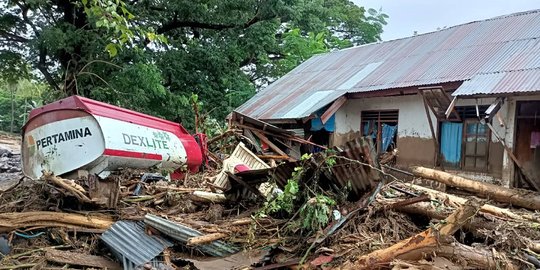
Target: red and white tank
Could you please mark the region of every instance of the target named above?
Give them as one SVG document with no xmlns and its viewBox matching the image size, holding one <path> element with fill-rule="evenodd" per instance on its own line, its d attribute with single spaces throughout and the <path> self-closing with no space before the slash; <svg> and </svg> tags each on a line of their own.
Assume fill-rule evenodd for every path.
<svg viewBox="0 0 540 270">
<path fill-rule="evenodd" d="M 29 177 L 35 179 L 39 178 L 44 170 L 53 172 L 56 176 L 80 170 L 85 170 L 92 174 L 97 174 L 104 178 L 112 171 L 121 167 L 138 168 L 158 168 L 162 170 L 175 171 L 172 176 L 177 178 L 186 170 L 193 172 L 197 171 L 202 162 L 202 156 L 201 149 L 195 140 L 180 124 L 79 96 L 72 96 L 31 111 L 28 121 L 23 128 L 23 140 L 22 149 L 23 171 Z"/>
</svg>

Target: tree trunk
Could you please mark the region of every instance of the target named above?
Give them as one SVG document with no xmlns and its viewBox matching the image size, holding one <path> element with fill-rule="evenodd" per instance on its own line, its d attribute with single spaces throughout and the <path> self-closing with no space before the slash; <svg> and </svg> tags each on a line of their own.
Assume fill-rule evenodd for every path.
<svg viewBox="0 0 540 270">
<path fill-rule="evenodd" d="M 429 179 L 471 192 L 480 196 L 501 202 L 510 203 L 513 205 L 535 210 L 540 210 L 540 193 L 522 189 L 512 189 L 488 183 L 485 183 L 471 180 L 444 172 L 432 169 L 421 167 L 412 167 L 413 174 L 417 176 Z"/>
<path fill-rule="evenodd" d="M 446 202 L 456 207 L 464 204 L 467 200 L 464 198 L 454 195 L 435 190 L 420 186 L 412 184 L 397 184 L 398 187 L 409 188 L 425 193 L 442 202 Z M 523 214 L 519 214 L 515 213 L 508 209 L 498 207 L 488 204 L 484 204 L 480 209 L 480 211 L 486 213 L 503 218 L 517 220 L 530 221 L 540 223 L 540 220 L 532 215 Z"/>
<path fill-rule="evenodd" d="M 15 91 L 16 85 L 17 84 L 9 82 L 9 87 L 11 91 L 11 115 L 10 132 L 12 133 L 14 132 L 14 128 L 15 110 Z"/>
<path fill-rule="evenodd" d="M 463 260 L 467 263 L 467 267 L 478 269 L 497 269 L 516 270 L 520 268 L 506 257 L 504 254 L 482 248 L 475 248 L 456 242 L 455 243 L 443 245 L 438 248 L 435 255 L 451 259 L 452 257 L 456 260 Z"/>
<path fill-rule="evenodd" d="M 471 233 L 476 237 L 484 239 L 491 236 L 484 232 L 489 232 L 498 231 L 504 234 L 503 231 L 510 230 L 517 231 L 520 236 L 523 240 L 524 246 L 520 248 L 528 248 L 536 252 L 540 251 L 540 246 L 528 238 L 524 236 L 527 233 L 520 233 L 520 230 L 529 230 L 536 226 L 532 224 L 527 228 L 523 228 L 512 226 L 513 223 L 508 223 L 508 226 L 501 226 L 502 220 L 493 220 L 478 216 L 477 216 L 462 226 L 465 230 Z M 435 219 L 442 220 L 447 215 L 449 211 L 434 208 L 430 203 L 421 202 L 413 205 L 408 205 L 395 208 L 397 211 L 410 214 L 427 216 L 431 219 Z"/>
<path fill-rule="evenodd" d="M 94 216 L 77 214 L 42 211 L 38 211 L 34 212 L 8 213 L 0 213 L 0 232 L 7 232 L 22 228 L 33 227 L 54 227 L 79 228 L 89 228 L 106 230 L 113 224 L 113 220 L 109 216 L 97 215 Z"/>
<path fill-rule="evenodd" d="M 412 237 L 399 242 L 387 248 L 378 250 L 366 255 L 362 256 L 353 262 L 349 262 L 344 265 L 342 269 L 370 269 L 384 267 L 388 265 L 395 258 L 406 260 L 419 260 L 425 255 L 437 250 L 441 240 L 444 241 L 450 237 L 472 217 L 475 215 L 480 206 L 477 202 L 472 201 L 465 204 L 449 216 L 444 222 L 437 225 Z"/>
</svg>

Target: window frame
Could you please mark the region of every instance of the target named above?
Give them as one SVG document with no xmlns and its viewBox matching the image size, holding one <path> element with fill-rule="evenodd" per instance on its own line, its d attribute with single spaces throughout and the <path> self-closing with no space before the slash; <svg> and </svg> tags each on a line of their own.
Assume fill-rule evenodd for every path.
<svg viewBox="0 0 540 270">
<path fill-rule="evenodd" d="M 363 127 L 364 128 L 364 123 L 368 123 L 368 121 L 374 120 L 378 123 L 377 128 L 377 133 L 375 142 L 376 152 L 379 154 L 381 154 L 380 150 L 382 146 L 382 123 L 395 123 L 396 126 L 399 126 L 399 109 L 386 109 L 384 110 L 361 110 L 360 121 L 360 131 L 363 137 L 364 135 Z M 371 119 L 372 117 L 366 120 L 365 114 L 374 114 L 377 113 L 377 119 Z M 395 112 L 395 119 L 386 119 L 388 118 L 384 116 L 384 119 L 381 119 L 381 113 L 390 115 L 391 114 L 392 118 Z M 396 148 L 397 148 L 397 131 L 394 139 Z"/>
<path fill-rule="evenodd" d="M 478 126 L 482 124 L 477 118 L 464 118 L 462 124 L 463 124 L 462 141 L 462 154 L 461 159 L 460 166 L 462 170 L 478 172 L 489 172 L 489 152 L 491 137 L 491 130 L 484 124 L 486 126 L 484 135 L 482 136 L 478 132 Z M 486 146 L 485 154 L 481 155 L 478 154 L 478 138 L 480 137 L 485 137 L 486 142 Z M 467 139 L 474 136 L 475 140 L 474 149 L 474 154 L 467 154 Z M 472 123 L 476 124 L 476 133 L 472 134 L 468 132 L 467 124 Z M 474 158 L 474 167 L 466 167 L 466 158 Z M 485 167 L 477 167 L 477 161 L 480 157 L 485 159 Z"/>
</svg>

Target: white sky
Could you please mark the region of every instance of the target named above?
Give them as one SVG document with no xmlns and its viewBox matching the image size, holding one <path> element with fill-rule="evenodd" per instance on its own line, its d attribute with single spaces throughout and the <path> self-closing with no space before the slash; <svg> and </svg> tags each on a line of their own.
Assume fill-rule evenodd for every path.
<svg viewBox="0 0 540 270">
<path fill-rule="evenodd" d="M 382 8 L 383 12 L 389 15 L 388 24 L 383 29 L 382 40 L 388 40 L 410 36 L 412 36 L 414 31 L 418 31 L 419 34 L 434 31 L 438 28 L 448 27 L 473 21 L 480 20 L 507 14 L 535 9 L 540 9 L 540 0 L 455 0 L 451 1 L 445 0 L 351 0 L 356 4 L 364 7 L 377 9 Z"/>
</svg>

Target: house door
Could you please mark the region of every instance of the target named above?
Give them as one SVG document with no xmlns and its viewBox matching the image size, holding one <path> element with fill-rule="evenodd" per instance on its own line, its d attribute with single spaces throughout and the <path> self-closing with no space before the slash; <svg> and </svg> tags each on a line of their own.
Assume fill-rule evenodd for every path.
<svg viewBox="0 0 540 270">
<path fill-rule="evenodd" d="M 523 169 L 527 171 L 527 174 L 531 176 L 533 180 L 540 181 L 540 101 L 522 101 L 517 103 L 515 142 L 514 150 L 517 158 L 522 165 Z M 519 174 L 516 173 L 515 185 L 518 187 L 528 187 L 523 180 L 519 178 Z"/>
<path fill-rule="evenodd" d="M 444 166 L 447 167 L 459 168 L 460 166 L 462 147 L 462 143 L 463 123 L 449 122 L 443 122 L 441 126 L 441 153 L 443 157 Z"/>
</svg>

